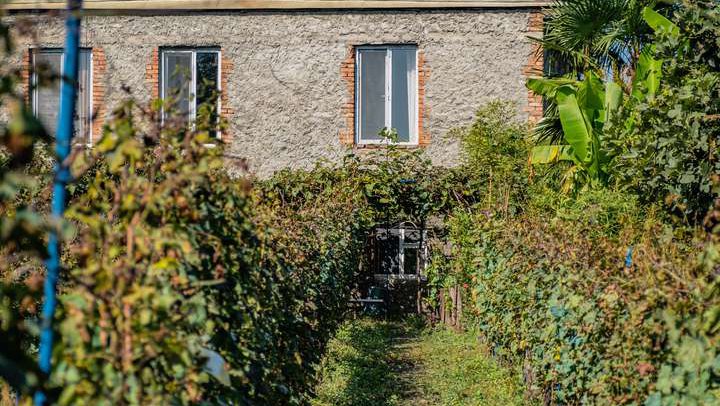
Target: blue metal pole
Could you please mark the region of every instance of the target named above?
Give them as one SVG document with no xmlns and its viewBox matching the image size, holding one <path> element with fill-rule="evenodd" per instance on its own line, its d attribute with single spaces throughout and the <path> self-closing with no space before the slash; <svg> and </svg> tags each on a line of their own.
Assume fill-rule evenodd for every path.
<svg viewBox="0 0 720 406">
<path fill-rule="evenodd" d="M 66 186 L 70 180 L 71 176 L 67 159 L 71 151 L 77 93 L 80 35 L 80 11 L 82 7 L 82 0 L 69 0 L 66 21 L 66 35 L 61 88 L 60 105 L 55 148 L 56 156 L 55 175 L 53 185 L 52 218 L 56 225 L 60 224 L 64 214 L 66 197 Z M 47 271 L 44 283 L 44 301 L 42 311 L 42 321 L 39 352 L 39 366 L 41 371 L 47 375 L 50 373 L 53 344 L 53 331 L 52 324 L 57 303 L 56 292 L 58 278 L 60 267 L 60 242 L 56 231 L 51 231 L 48 243 L 48 258 L 46 262 Z M 35 406 L 43 405 L 48 401 L 44 391 L 38 391 L 35 395 Z"/>
</svg>

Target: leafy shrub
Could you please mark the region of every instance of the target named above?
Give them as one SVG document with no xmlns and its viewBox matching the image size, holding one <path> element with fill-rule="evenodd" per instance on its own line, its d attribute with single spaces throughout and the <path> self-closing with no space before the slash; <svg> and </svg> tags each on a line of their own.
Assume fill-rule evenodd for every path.
<svg viewBox="0 0 720 406">
<path fill-rule="evenodd" d="M 77 230 L 66 255 L 69 268 L 60 300 L 58 335 L 50 386 L 59 403 L 132 404 L 196 403 L 301 404 L 312 382 L 314 366 L 328 338 L 340 320 L 358 264 L 364 236 L 358 232 L 361 220 L 346 215 L 349 207 L 335 201 L 309 199 L 290 208 L 272 200 L 260 189 L 252 191 L 244 179 L 230 179 L 223 169 L 222 148 L 206 148 L 208 128 L 189 131 L 182 124 L 157 127 L 160 103 L 144 109 L 129 101 L 116 110 L 91 158 L 91 168 L 66 214 Z"/>
<path fill-rule="evenodd" d="M 43 276 L 39 269 L 40 262 L 46 257 L 46 235 L 53 225 L 48 223 L 41 212 L 50 205 L 44 200 L 46 180 L 39 176 L 48 169 L 47 134 L 24 101 L 24 96 L 17 91 L 21 82 L 21 71 L 12 66 L 9 56 L 16 50 L 8 26 L 0 21 L 0 60 L 4 67 L 0 73 L 0 105 L 4 110 L 3 119 L 0 123 L 0 386 L 1 393 L 0 402 L 13 402 L 4 382 L 12 386 L 16 394 L 26 395 L 31 393 L 45 381 L 32 355 L 37 329 L 36 317 Z"/>
<path fill-rule="evenodd" d="M 459 139 L 463 153 L 463 166 L 454 171 L 469 175 L 471 180 L 465 184 L 472 193 L 483 197 L 479 203 L 486 208 L 499 208 L 506 212 L 515 213 L 519 211 L 525 198 L 522 193 L 526 186 L 529 178 L 527 161 L 529 152 L 529 144 L 527 138 L 528 126 L 517 118 L 516 106 L 510 102 L 496 101 L 487 104 L 477 111 L 475 120 L 469 127 L 452 130 L 451 135 Z"/>
<path fill-rule="evenodd" d="M 305 404 L 325 344 L 342 319 L 350 291 L 355 285 L 368 232 L 378 221 L 417 221 L 471 197 L 460 174 L 433 169 L 420 152 L 389 148 L 365 158 L 349 157 L 341 166 L 319 165 L 312 171 L 284 171 L 251 187 L 246 178 L 232 179 L 223 170 L 222 148 L 207 148 L 212 120 L 200 121 L 192 131 L 177 120 L 160 120 L 161 109 L 173 106 L 159 102 L 145 108 L 129 100 L 118 107 L 104 129 L 102 139 L 89 153 L 76 155 L 73 164 L 78 181 L 72 185 L 63 262 L 67 265 L 61 285 L 52 375 L 45 391 L 60 404 L 153 404 L 178 403 Z M 42 205 L 50 195 L 29 193 L 26 201 Z M 32 350 L 19 351 L 32 371 Z M 47 167 L 36 175 L 47 177 Z M 12 293 L 24 292 L 13 285 Z"/>
<path fill-rule="evenodd" d="M 74 166 L 79 179 L 72 187 L 72 200 L 65 217 L 70 221 L 64 261 L 68 269 L 63 275 L 56 326 L 58 330 L 51 379 L 45 390 L 59 403 L 136 404 L 180 403 L 305 404 L 325 344 L 342 319 L 350 291 L 354 288 L 368 231 L 379 221 L 421 221 L 430 213 L 446 209 L 469 195 L 457 176 L 448 171 L 434 170 L 420 152 L 391 148 L 362 159 L 350 157 L 340 166 L 318 165 L 313 171 L 284 171 L 251 187 L 246 178 L 232 179 L 223 170 L 222 148 L 206 148 L 212 128 L 200 123 L 192 131 L 170 119 L 160 125 L 160 109 L 170 107 L 158 102 L 146 108 L 129 101 L 118 107 L 104 129 L 102 139 L 90 153 L 77 155 Z"/>
<path fill-rule="evenodd" d="M 711 276 L 688 259 L 698 249 L 695 241 L 675 238 L 669 230 L 651 219 L 643 223 L 626 216 L 615 237 L 608 235 L 602 224 L 557 218 L 549 222 L 526 216 L 504 221 L 494 221 L 481 214 L 463 215 L 452 219 L 451 240 L 455 247 L 450 269 L 463 270 L 472 290 L 468 316 L 476 320 L 485 338 L 494 346 L 497 353 L 509 359 L 530 365 L 529 383 L 536 392 L 563 404 L 577 403 L 610 404 L 642 403 L 648 395 L 657 391 L 668 397 L 666 404 L 683 404 L 691 400 L 712 399 L 710 389 L 718 388 L 717 371 L 709 360 L 715 358 L 712 345 L 717 339 L 717 321 L 701 315 L 720 309 L 718 296 L 709 292 Z M 630 246 L 633 250 L 631 266 L 624 265 Z M 697 330 L 699 318 L 705 322 L 703 329 Z M 586 210 L 587 206 L 572 211 L 577 213 Z M 668 371 L 675 371 L 669 382 Z M 688 352 L 691 345 L 698 353 Z"/>
<path fill-rule="evenodd" d="M 441 289 L 460 286 L 464 293 L 464 325 L 477 326 L 497 357 L 523 366 L 529 390 L 549 404 L 643 404 L 651 405 L 712 404 L 720 402 L 720 371 L 716 347 L 720 336 L 720 302 L 716 274 L 718 259 L 717 238 L 695 229 L 671 226 L 653 203 L 623 189 L 585 189 L 572 196 L 561 194 L 546 178 L 537 178 L 534 183 L 517 182 L 516 196 L 525 196 L 521 211 L 509 216 L 495 205 L 459 207 L 446 219 L 448 256 L 435 252 L 429 271 L 431 304 L 436 304 Z M 466 161 L 478 173 L 491 173 L 501 158 L 485 159 L 465 143 Z M 480 193 L 488 193 L 490 180 L 478 178 Z M 709 216 L 708 227 L 717 230 L 717 210 Z M 514 183 L 511 176 L 503 180 Z"/>
<path fill-rule="evenodd" d="M 541 178 L 516 192 L 518 196 L 526 195 L 522 211 L 508 216 L 493 206 L 458 207 L 447 219 L 449 256 L 434 254 L 428 281 L 435 294 L 445 287 L 459 286 L 465 291 L 463 304 L 465 325 L 476 325 L 496 356 L 523 366 L 529 390 L 549 404 L 636 404 L 663 405 L 716 403 L 720 380 L 715 347 L 720 337 L 720 300 L 715 273 L 719 258 L 715 238 L 695 229 L 675 228 L 664 222 L 663 214 L 626 191 L 609 189 L 584 190 L 574 196 L 563 195 Z M 475 159 L 477 171 L 487 173 L 493 169 L 494 161 Z"/>
<path fill-rule="evenodd" d="M 699 223 L 718 196 L 718 175 L 720 168 L 717 144 L 720 131 L 720 104 L 720 67 L 718 59 L 718 42 L 720 38 L 720 6 L 715 2 L 687 0 L 681 2 L 672 18 L 680 28 L 679 35 L 661 33 L 655 41 L 657 57 L 665 60 L 662 70 L 661 86 L 655 96 L 647 99 L 629 98 L 607 135 L 608 155 L 614 157 L 608 166 L 612 178 L 616 183 L 633 191 L 646 202 L 664 202 L 687 222 Z"/>
</svg>

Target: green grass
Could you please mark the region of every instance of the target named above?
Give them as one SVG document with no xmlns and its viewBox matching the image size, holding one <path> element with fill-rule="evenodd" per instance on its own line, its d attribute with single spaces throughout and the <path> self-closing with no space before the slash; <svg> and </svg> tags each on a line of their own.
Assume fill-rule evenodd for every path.
<svg viewBox="0 0 720 406">
<path fill-rule="evenodd" d="M 453 406 L 509 406 L 530 404 L 523 396 L 523 387 L 519 372 L 503 367 L 490 358 L 471 332 L 457 333 L 444 329 L 424 329 L 415 322 L 399 323 L 365 319 L 346 322 L 330 342 L 319 371 L 319 384 L 316 388 L 316 398 L 311 401 L 311 406 L 389 406 L 412 405 Z"/>
<path fill-rule="evenodd" d="M 411 355 L 423 361 L 423 368 L 418 377 L 418 385 L 428 404 L 453 406 L 458 405 L 489 406 L 504 405 L 508 406 L 532 404 L 525 399 L 520 372 L 504 368 L 486 355 L 487 353 L 478 342 L 477 335 L 470 332 L 456 333 L 443 328 L 424 333 L 419 343 Z"/>
<path fill-rule="evenodd" d="M 320 368 L 320 383 L 316 390 L 317 397 L 311 401 L 311 406 L 393 406 L 398 404 L 398 394 L 393 383 L 395 375 L 391 366 L 392 361 L 388 351 L 395 326 L 391 323 L 367 319 L 346 322 L 330 342 Z"/>
</svg>

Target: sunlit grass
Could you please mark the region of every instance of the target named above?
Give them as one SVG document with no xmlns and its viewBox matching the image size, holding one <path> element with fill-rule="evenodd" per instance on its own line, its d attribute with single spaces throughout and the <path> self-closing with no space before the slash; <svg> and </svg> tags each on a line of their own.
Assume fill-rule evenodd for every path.
<svg viewBox="0 0 720 406">
<path fill-rule="evenodd" d="M 443 328 L 423 333 L 417 346 L 411 351 L 411 356 L 422 361 L 423 366 L 418 377 L 418 385 L 428 404 L 448 406 L 462 405 L 475 406 L 520 405 L 533 404 L 525 400 L 520 372 L 501 366 L 489 357 L 477 340 L 477 335 L 470 332 L 456 333 Z"/>
<path fill-rule="evenodd" d="M 519 371 L 502 366 L 489 357 L 472 332 L 458 333 L 444 329 L 422 329 L 414 322 L 399 323 L 364 319 L 346 322 L 330 342 L 319 373 L 320 382 L 316 389 L 316 398 L 311 401 L 312 406 L 394 406 L 398 405 L 469 406 L 509 406 L 530 404 L 525 398 Z"/>
<path fill-rule="evenodd" d="M 389 350 L 394 327 L 391 323 L 367 319 L 347 322 L 339 330 L 336 336 L 329 344 L 320 371 L 320 384 L 316 389 L 317 397 L 310 403 L 314 406 L 393 406 L 398 404 L 394 374 L 392 370 Z"/>
</svg>

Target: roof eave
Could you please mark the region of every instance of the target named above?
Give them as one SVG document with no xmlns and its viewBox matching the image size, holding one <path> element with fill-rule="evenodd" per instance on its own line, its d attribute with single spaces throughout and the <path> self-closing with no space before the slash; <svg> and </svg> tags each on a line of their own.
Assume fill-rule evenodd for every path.
<svg viewBox="0 0 720 406">
<path fill-rule="evenodd" d="M 245 10 L 261 10 L 324 9 L 381 9 L 434 8 L 526 8 L 541 7 L 549 5 L 551 1 L 523 0 L 453 0 L 449 1 L 417 0 L 413 1 L 407 0 L 401 1 L 387 0 L 237 0 L 96 0 L 84 1 L 84 9 L 89 10 Z M 7 10 L 54 10 L 66 8 L 66 2 L 62 1 L 11 0 L 0 7 Z"/>
</svg>

